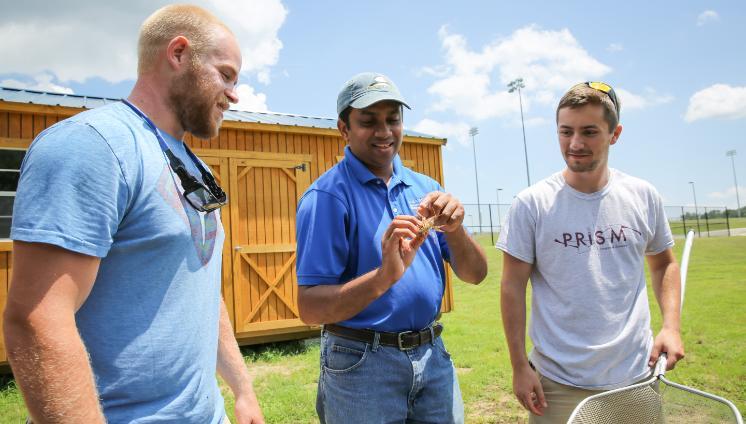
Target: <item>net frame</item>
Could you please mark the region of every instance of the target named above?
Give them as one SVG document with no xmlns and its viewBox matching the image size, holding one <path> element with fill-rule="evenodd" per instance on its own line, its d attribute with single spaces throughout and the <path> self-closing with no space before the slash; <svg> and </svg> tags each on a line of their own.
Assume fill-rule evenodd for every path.
<svg viewBox="0 0 746 424">
<path fill-rule="evenodd" d="M 639 383 L 590 396 L 579 403 L 568 420 L 568 424 L 593 424 L 606 423 L 612 424 L 635 423 L 662 423 L 664 413 L 663 398 L 658 387 L 661 383 L 679 390 L 717 402 L 729 409 L 733 417 L 733 422 L 743 424 L 743 420 L 739 410 L 731 401 L 722 397 L 668 380 L 665 376 L 667 359 L 663 353 L 656 364 L 654 375 L 649 379 Z"/>
<path fill-rule="evenodd" d="M 568 424 L 608 423 L 620 424 L 625 423 L 663 422 L 663 398 L 659 393 L 658 386 L 662 383 L 668 386 L 717 402 L 728 407 L 733 415 L 734 423 L 743 424 L 742 416 L 736 406 L 730 401 L 722 397 L 709 393 L 668 380 L 665 376 L 667 361 L 666 353 L 662 353 L 658 359 L 651 378 L 639 383 L 590 396 L 579 403 L 567 421 Z M 690 254 L 694 236 L 694 231 L 690 230 L 687 235 L 681 263 L 681 300 L 680 307 L 683 307 L 686 279 Z"/>
</svg>

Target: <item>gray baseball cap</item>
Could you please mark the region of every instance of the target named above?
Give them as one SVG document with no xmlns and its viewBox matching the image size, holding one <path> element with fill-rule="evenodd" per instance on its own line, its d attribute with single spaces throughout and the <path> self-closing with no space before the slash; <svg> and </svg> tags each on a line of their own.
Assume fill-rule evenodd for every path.
<svg viewBox="0 0 746 424">
<path fill-rule="evenodd" d="M 338 116 L 349 106 L 358 109 L 365 108 L 375 103 L 386 100 L 392 100 L 400 103 L 409 109 L 411 109 L 404 100 L 398 89 L 391 80 L 382 74 L 370 72 L 365 72 L 356 75 L 346 82 L 338 95 L 337 104 L 337 112 Z"/>
</svg>

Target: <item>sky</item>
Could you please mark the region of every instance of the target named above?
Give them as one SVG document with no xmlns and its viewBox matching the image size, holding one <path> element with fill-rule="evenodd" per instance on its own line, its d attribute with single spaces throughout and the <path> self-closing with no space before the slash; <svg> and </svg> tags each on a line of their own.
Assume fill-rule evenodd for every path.
<svg viewBox="0 0 746 424">
<path fill-rule="evenodd" d="M 498 189 L 501 203 L 509 203 L 527 184 L 521 116 L 522 101 L 530 178 L 532 184 L 564 168 L 554 122 L 556 104 L 564 92 L 577 82 L 602 80 L 614 87 L 621 100 L 622 135 L 610 153 L 610 166 L 653 183 L 668 205 L 694 206 L 694 193 L 699 206 L 737 207 L 734 163 L 741 206 L 746 204 L 746 3 L 739 1 L 505 2 L 489 1 L 359 1 L 199 0 L 194 2 L 218 15 L 237 34 L 243 55 L 237 109 L 326 117 L 335 117 L 336 95 L 344 82 L 358 72 L 373 71 L 385 74 L 395 82 L 413 110 L 405 112 L 405 127 L 449 140 L 443 151 L 445 188 L 466 203 L 476 203 L 475 154 L 481 203 L 495 203 Z M 0 86 L 119 98 L 128 96 L 136 76 L 136 40 L 140 23 L 166 1 L 154 0 L 107 1 L 69 0 L 64 2 L 0 0 Z M 526 86 L 518 93 L 508 93 L 507 83 L 522 77 Z M 473 149 L 469 128 L 478 127 Z M 732 162 L 726 151 L 737 150 Z"/>
</svg>

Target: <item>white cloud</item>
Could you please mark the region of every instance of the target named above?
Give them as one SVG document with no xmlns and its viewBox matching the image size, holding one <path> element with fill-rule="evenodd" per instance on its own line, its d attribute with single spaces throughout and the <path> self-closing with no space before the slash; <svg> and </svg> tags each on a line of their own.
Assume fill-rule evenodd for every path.
<svg viewBox="0 0 746 424">
<path fill-rule="evenodd" d="M 270 73 L 268 69 L 260 70 L 257 74 L 257 80 L 261 83 L 267 85 L 269 85 L 271 81 Z"/>
<path fill-rule="evenodd" d="M 651 88 L 646 88 L 644 94 L 636 94 L 621 88 L 614 88 L 619 98 L 622 112 L 626 110 L 638 110 L 662 104 L 670 103 L 674 98 L 673 96 L 660 94 L 655 90 Z"/>
<path fill-rule="evenodd" d="M 519 109 L 517 94 L 508 93 L 506 86 L 512 80 L 520 76 L 525 80 L 526 88 L 522 90 L 524 111 L 530 110 L 532 102 L 546 105 L 573 84 L 583 80 L 598 79 L 612 69 L 590 56 L 567 29 L 557 31 L 543 30 L 536 26 L 529 26 L 517 30 L 508 37 L 494 40 L 477 51 L 470 49 L 464 36 L 450 33 L 445 26 L 438 30 L 444 52 L 445 65 L 423 68 L 423 72 L 434 75 L 439 78 L 429 87 L 428 92 L 436 98 L 432 111 L 450 111 L 473 120 L 482 120 L 495 117 L 505 117 L 517 113 Z"/>
<path fill-rule="evenodd" d="M 140 23 L 158 8 L 172 2 L 165 0 L 133 0 L 126 2 L 103 2 L 92 0 L 68 0 L 63 7 L 40 7 L 36 1 L 25 2 L 3 9 L 0 19 L 0 70 L 0 74 L 14 73 L 30 75 L 49 73 L 62 83 L 70 81 L 83 82 L 89 78 L 98 77 L 112 83 L 136 79 L 136 46 Z M 270 81 L 270 68 L 277 63 L 282 44 L 277 36 L 288 12 L 279 0 L 195 0 L 194 3 L 211 11 L 228 25 L 236 35 L 242 48 L 243 60 L 242 72 L 245 76 L 256 77 L 259 82 L 267 85 Z"/>
<path fill-rule="evenodd" d="M 7 79 L 0 81 L 0 86 L 12 88 L 33 90 L 66 94 L 74 94 L 74 91 L 70 88 L 59 85 L 52 82 L 53 76 L 47 73 L 42 73 L 33 77 L 33 82 L 26 82 L 13 79 Z"/>
<path fill-rule="evenodd" d="M 425 75 L 433 76 L 439 78 L 446 77 L 449 72 L 449 68 L 444 65 L 439 65 L 437 66 L 425 66 L 420 69 L 415 71 L 416 76 L 420 76 Z"/>
<path fill-rule="evenodd" d="M 277 35 L 285 20 L 288 11 L 279 0 L 199 0 L 207 7 L 214 6 L 216 15 L 222 19 L 235 33 L 242 48 L 243 63 L 242 70 L 249 73 L 257 73 L 260 83 L 269 84 L 269 68 L 277 63 L 283 45 Z"/>
<path fill-rule="evenodd" d="M 239 84 L 236 89 L 239 98 L 239 102 L 231 106 L 231 109 L 256 112 L 264 112 L 268 111 L 266 103 L 266 95 L 262 93 L 255 93 L 254 88 L 246 84 Z"/>
<path fill-rule="evenodd" d="M 614 53 L 612 52 L 616 52 L 623 51 L 624 49 L 623 45 L 620 43 L 612 43 L 605 49 L 608 51 Z"/>
<path fill-rule="evenodd" d="M 707 196 L 714 201 L 719 201 L 728 203 L 730 208 L 731 207 L 735 208 L 737 205 L 736 186 L 732 186 L 723 191 L 707 193 Z M 746 187 L 739 185 L 738 190 L 738 198 L 742 207 L 746 205 Z"/>
<path fill-rule="evenodd" d="M 630 109 L 638 109 L 644 107 L 647 101 L 641 96 L 632 93 L 625 90 L 621 88 L 614 89 L 619 97 L 620 103 L 625 110 Z"/>
<path fill-rule="evenodd" d="M 702 26 L 706 24 L 711 22 L 715 22 L 719 20 L 719 14 L 712 10 L 707 10 L 698 15 L 696 24 L 698 26 Z"/>
<path fill-rule="evenodd" d="M 437 137 L 446 138 L 448 139 L 447 149 L 452 148 L 454 142 L 462 146 L 470 146 L 471 142 L 468 133 L 471 126 L 464 122 L 440 122 L 426 118 L 417 123 L 413 128 L 413 130 Z"/>
<path fill-rule="evenodd" d="M 746 118 L 746 87 L 733 87 L 726 84 L 715 84 L 693 94 L 689 101 L 689 105 L 684 118 L 687 122 L 691 122 L 702 119 L 720 118 L 727 119 L 741 119 Z"/>
<path fill-rule="evenodd" d="M 525 119 L 523 123 L 526 127 L 534 127 L 543 126 L 554 122 L 552 120 L 542 117 L 531 117 Z M 520 120 L 514 121 L 514 125 L 518 127 L 521 126 Z"/>
<path fill-rule="evenodd" d="M 12 21 L 12 16 L 6 15 L 0 23 L 0 57 L 4 57 L 0 64 L 0 73 L 34 74 L 48 72 L 54 75 L 61 81 L 71 81 L 82 82 L 88 78 L 99 77 L 111 82 L 117 82 L 135 77 L 136 65 L 136 48 L 137 26 L 130 23 L 121 26 L 130 30 L 129 39 L 111 30 L 117 26 L 109 19 L 98 17 L 92 21 L 84 21 L 88 16 L 81 16 L 81 20 L 56 20 L 50 7 L 50 15 L 27 21 Z"/>
</svg>

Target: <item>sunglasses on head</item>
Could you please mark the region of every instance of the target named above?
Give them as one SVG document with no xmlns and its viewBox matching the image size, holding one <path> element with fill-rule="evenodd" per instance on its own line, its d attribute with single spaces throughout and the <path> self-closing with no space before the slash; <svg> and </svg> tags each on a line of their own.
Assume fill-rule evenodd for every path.
<svg viewBox="0 0 746 424">
<path fill-rule="evenodd" d="M 613 104 L 617 113 L 617 119 L 619 118 L 620 112 L 619 103 L 616 94 L 614 90 L 611 86 L 606 83 L 602 82 L 585 82 L 585 85 L 598 91 L 605 93 L 609 97 Z"/>
<path fill-rule="evenodd" d="M 155 134 L 161 148 L 168 160 L 168 164 L 180 180 L 183 190 L 183 196 L 192 207 L 198 211 L 208 213 L 220 208 L 228 203 L 227 195 L 217 183 L 214 178 L 202 165 L 191 150 L 184 144 L 185 149 L 195 165 L 200 171 L 204 184 L 188 172 L 183 162 L 173 154 L 163 139 L 158 129 L 152 121 L 141 111 L 135 106 L 128 101 L 123 99 L 122 102 L 128 106 L 139 116 L 143 119 Z"/>
</svg>

